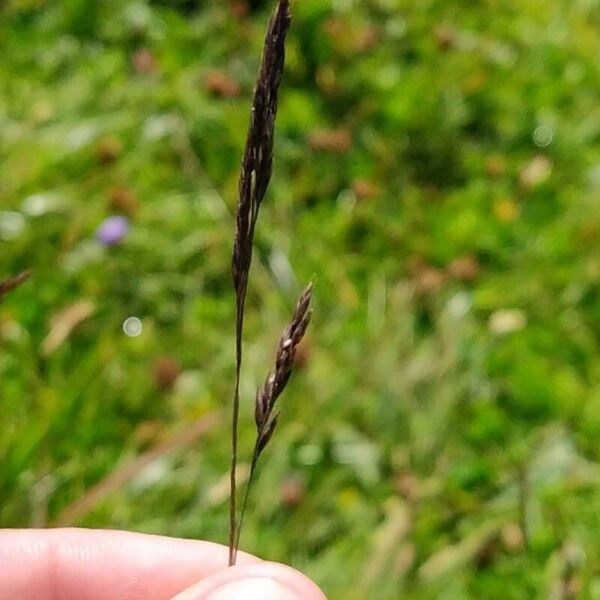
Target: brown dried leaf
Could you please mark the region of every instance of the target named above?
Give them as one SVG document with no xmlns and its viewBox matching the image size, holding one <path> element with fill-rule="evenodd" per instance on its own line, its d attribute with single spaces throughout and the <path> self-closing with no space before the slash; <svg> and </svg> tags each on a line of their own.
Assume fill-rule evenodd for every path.
<svg viewBox="0 0 600 600">
<path fill-rule="evenodd" d="M 526 189 L 532 189 L 545 182 L 551 175 L 553 166 L 551 161 L 545 156 L 541 155 L 537 155 L 526 164 L 522 169 L 519 176 L 519 181 L 522 187 Z"/>
<path fill-rule="evenodd" d="M 479 276 L 480 270 L 479 264 L 475 256 L 471 255 L 467 255 L 458 257 L 451 261 L 448 267 L 448 271 L 452 277 L 464 281 L 470 282 L 475 280 Z"/>
<path fill-rule="evenodd" d="M 343 154 L 350 150 L 352 143 L 352 139 L 350 131 L 346 129 L 340 128 L 338 129 L 325 129 L 313 131 L 310 135 L 309 140 L 309 144 L 312 150 L 319 152 L 326 152 Z"/>
<path fill-rule="evenodd" d="M 0 282 L 0 300 L 11 291 L 22 284 L 29 278 L 30 274 L 29 272 L 23 272 L 15 276 L 1 281 Z"/>
<path fill-rule="evenodd" d="M 154 56 L 150 50 L 146 48 L 139 48 L 132 56 L 132 63 L 135 70 L 138 74 L 148 75 L 158 71 L 158 65 Z"/>
<path fill-rule="evenodd" d="M 224 71 L 216 69 L 214 69 L 205 74 L 203 82 L 205 89 L 211 94 L 225 98 L 231 98 L 239 96 L 241 90 L 241 86 L 238 81 L 237 81 Z"/>
<path fill-rule="evenodd" d="M 95 310 L 95 304 L 89 300 L 79 300 L 58 313 L 51 318 L 50 327 L 50 331 L 42 343 L 42 353 L 46 356 L 50 354 L 60 346 L 77 326 L 91 316 Z"/>
</svg>

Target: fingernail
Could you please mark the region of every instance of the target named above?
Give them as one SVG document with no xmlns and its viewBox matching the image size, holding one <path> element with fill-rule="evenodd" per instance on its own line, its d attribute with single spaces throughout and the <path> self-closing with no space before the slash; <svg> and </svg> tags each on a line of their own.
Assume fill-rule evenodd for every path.
<svg viewBox="0 0 600 600">
<path fill-rule="evenodd" d="M 205 600 L 293 600 L 301 600 L 291 589 L 272 579 L 265 577 L 249 577 L 230 582 L 211 592 Z"/>
</svg>

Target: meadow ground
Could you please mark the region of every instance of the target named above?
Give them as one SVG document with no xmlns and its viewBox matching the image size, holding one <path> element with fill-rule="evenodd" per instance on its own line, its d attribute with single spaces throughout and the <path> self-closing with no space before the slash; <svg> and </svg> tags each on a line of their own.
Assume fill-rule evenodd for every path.
<svg viewBox="0 0 600 600">
<path fill-rule="evenodd" d="M 279 430 L 264 455 L 241 546 L 266 558 L 290 563 L 313 577 L 334 599 L 461 598 L 600 598 L 600 112 L 600 13 L 597 1 L 298 0 L 295 4 L 276 138 L 274 178 L 259 222 L 248 302 L 245 368 L 242 381 L 242 455 L 248 456 L 253 440 L 252 405 L 298 291 L 313 276 L 316 280 L 314 320 L 283 406 Z M 0 526 L 67 524 L 120 528 L 226 541 L 230 404 L 233 388 L 233 299 L 229 270 L 238 170 L 269 3 L 7 0 L 0 10 L 0 277 L 31 268 L 32 278 L 0 304 Z"/>
</svg>

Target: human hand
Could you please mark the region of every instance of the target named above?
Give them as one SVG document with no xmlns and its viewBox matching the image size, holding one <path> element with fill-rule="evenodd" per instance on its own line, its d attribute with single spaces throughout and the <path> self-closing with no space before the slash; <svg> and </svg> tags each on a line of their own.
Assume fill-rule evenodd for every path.
<svg viewBox="0 0 600 600">
<path fill-rule="evenodd" d="M 304 575 L 282 564 L 266 562 L 244 553 L 238 553 L 238 565 L 227 568 L 227 548 L 210 542 L 187 540 L 119 531 L 72 529 L 48 529 L 44 530 L 0 530 L 0 600 L 168 600 L 254 600 L 325 600 L 323 593 Z"/>
</svg>

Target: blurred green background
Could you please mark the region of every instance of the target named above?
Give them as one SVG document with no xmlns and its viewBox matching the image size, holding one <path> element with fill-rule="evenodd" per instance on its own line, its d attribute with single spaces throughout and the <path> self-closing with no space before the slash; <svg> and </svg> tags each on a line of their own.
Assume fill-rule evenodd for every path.
<svg viewBox="0 0 600 600">
<path fill-rule="evenodd" d="M 248 299 L 241 444 L 245 464 L 253 443 L 252 396 L 272 363 L 275 345 L 302 284 L 316 277 L 315 319 L 282 406 L 280 427 L 264 456 L 242 540 L 243 549 L 304 569 L 335 599 L 600 598 L 600 50 L 600 3 L 596 0 L 454 0 L 300 0 L 295 2 L 277 130 L 274 178 L 260 217 Z M 0 7 L 0 276 L 31 268 L 33 278 L 0 304 L 0 525 L 9 527 L 65 524 L 121 528 L 226 542 L 230 403 L 233 387 L 233 299 L 229 271 L 237 180 L 253 85 L 271 3 L 243 1 L 7 0 Z M 97 235 L 106 218 L 124 215 L 130 225 L 120 243 L 107 247 Z"/>
</svg>

